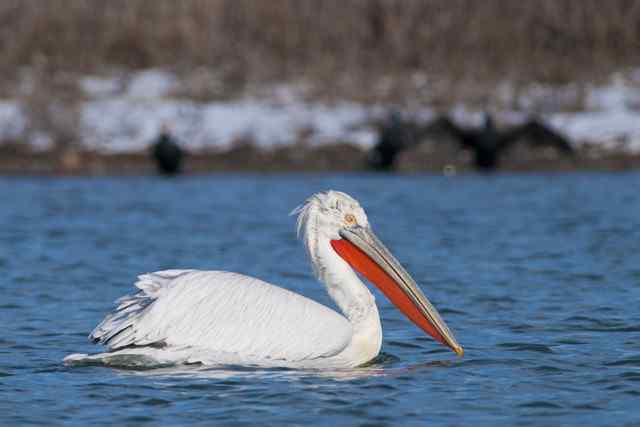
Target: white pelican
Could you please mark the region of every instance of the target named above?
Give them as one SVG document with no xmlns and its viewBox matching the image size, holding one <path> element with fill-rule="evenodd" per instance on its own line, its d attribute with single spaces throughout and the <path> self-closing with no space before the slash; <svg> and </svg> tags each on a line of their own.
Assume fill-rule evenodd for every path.
<svg viewBox="0 0 640 427">
<path fill-rule="evenodd" d="M 89 336 L 92 342 L 107 345 L 111 351 L 90 356 L 78 354 L 67 356 L 65 362 L 97 360 L 107 363 L 113 358 L 139 356 L 160 362 L 181 363 L 230 364 L 316 368 L 357 367 L 378 356 L 382 341 L 382 329 L 374 297 L 356 275 L 355 270 L 372 282 L 416 325 L 461 356 L 464 352 L 438 313 L 406 271 L 372 232 L 365 213 L 356 200 L 344 193 L 329 191 L 316 194 L 291 213 L 298 214 L 297 225 L 299 237 L 303 240 L 315 273 L 341 311 L 342 315 L 310 299 L 252 277 L 221 271 L 169 270 L 141 275 L 135 285 L 141 291 L 119 299 L 117 308 L 102 321 Z"/>
</svg>

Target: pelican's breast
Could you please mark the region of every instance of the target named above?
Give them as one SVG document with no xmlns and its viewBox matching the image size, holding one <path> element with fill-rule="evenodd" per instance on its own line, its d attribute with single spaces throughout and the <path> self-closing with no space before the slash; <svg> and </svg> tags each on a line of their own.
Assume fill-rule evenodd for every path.
<svg viewBox="0 0 640 427">
<path fill-rule="evenodd" d="M 359 366 L 375 358 L 380 353 L 382 342 L 382 330 L 379 316 L 377 308 L 374 303 L 370 308 L 368 315 L 352 325 L 353 329 L 353 333 L 350 343 L 341 355 L 350 361 L 352 366 Z"/>
</svg>

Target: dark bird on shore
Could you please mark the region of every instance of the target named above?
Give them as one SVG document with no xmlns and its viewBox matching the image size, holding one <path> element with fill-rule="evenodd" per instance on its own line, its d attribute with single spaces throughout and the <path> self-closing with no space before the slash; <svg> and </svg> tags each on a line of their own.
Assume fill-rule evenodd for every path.
<svg viewBox="0 0 640 427">
<path fill-rule="evenodd" d="M 378 138 L 377 142 L 369 154 L 368 163 L 373 169 L 382 170 L 389 170 L 393 168 L 397 155 L 404 150 L 410 148 L 418 143 L 418 129 L 415 123 L 403 120 L 399 112 L 393 111 L 388 116 L 383 123 L 379 124 Z"/>
<path fill-rule="evenodd" d="M 157 170 L 160 174 L 169 175 L 175 175 L 180 173 L 182 168 L 182 163 L 184 155 L 183 149 L 179 145 L 168 129 L 163 128 L 160 134 L 152 145 L 152 155 L 156 163 Z"/>
<path fill-rule="evenodd" d="M 500 155 L 519 141 L 526 140 L 534 147 L 554 147 L 560 152 L 566 154 L 572 154 L 574 150 L 566 138 L 536 119 L 532 119 L 525 123 L 502 131 L 497 130 L 491 115 L 485 114 L 484 124 L 479 128 L 467 128 L 456 125 L 446 115 L 438 118 L 424 129 L 423 134 L 447 134 L 459 142 L 463 147 L 471 150 L 474 155 L 474 164 L 477 169 L 488 171 L 496 169 L 499 165 Z"/>
<path fill-rule="evenodd" d="M 547 147 L 553 147 L 563 154 L 573 154 L 574 151 L 570 143 L 566 138 L 536 119 L 532 119 L 525 123 L 502 131 L 497 129 L 490 114 L 485 114 L 484 124 L 478 128 L 470 128 L 458 126 L 446 116 L 442 116 L 424 126 L 419 126 L 413 130 L 405 127 L 404 132 L 409 132 L 412 138 L 406 138 L 399 142 L 391 143 L 382 137 L 372 150 L 372 158 L 383 158 L 376 163 L 371 162 L 372 167 L 378 169 L 392 169 L 395 158 L 401 151 L 412 147 L 422 142 L 427 138 L 449 137 L 459 143 L 461 147 L 472 151 L 474 167 L 483 171 L 495 170 L 499 166 L 500 156 L 519 141 L 527 140 L 533 146 L 538 148 Z"/>
</svg>

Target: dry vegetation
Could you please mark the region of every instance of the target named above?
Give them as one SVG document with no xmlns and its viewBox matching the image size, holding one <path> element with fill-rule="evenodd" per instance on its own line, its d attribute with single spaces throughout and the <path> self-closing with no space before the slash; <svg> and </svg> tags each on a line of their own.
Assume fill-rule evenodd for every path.
<svg viewBox="0 0 640 427">
<path fill-rule="evenodd" d="M 361 91 L 374 86 L 390 92 L 412 85 L 411 78 L 418 71 L 444 83 L 463 88 L 467 82 L 491 83 L 507 78 L 516 84 L 537 81 L 556 83 L 600 79 L 621 68 L 640 65 L 640 0 L 540 0 L 536 1 L 476 0 L 275 0 L 265 1 L 243 0 L 5 0 L 0 3 L 0 70 L 7 77 L 23 66 L 40 61 L 57 70 L 92 71 L 113 67 L 138 68 L 157 66 L 169 66 L 179 71 L 194 70 L 201 66 L 214 69 L 229 88 L 241 87 L 247 82 L 302 78 L 315 83 L 325 91 Z"/>
<path fill-rule="evenodd" d="M 460 101 L 477 106 L 496 105 L 497 85 L 507 79 L 515 90 L 514 98 L 532 82 L 560 85 L 571 82 L 578 88 L 575 102 L 579 105 L 584 83 L 603 81 L 616 71 L 640 67 L 640 0 L 545 0 L 527 1 L 489 0 L 124 0 L 2 0 L 0 4 L 0 97 L 20 98 L 28 121 L 27 140 L 40 133 L 48 133 L 57 150 L 55 163 L 43 153 L 40 160 L 28 153 L 22 153 L 19 144 L 4 144 L 4 154 L 11 154 L 1 170 L 32 171 L 71 170 L 84 163 L 92 173 L 117 170 L 129 164 L 134 172 L 148 161 L 143 154 L 102 159 L 89 153 L 85 160 L 66 155 L 78 143 L 79 105 L 83 95 L 78 86 L 77 76 L 83 73 L 121 72 L 152 67 L 167 67 L 182 76 L 185 96 L 203 100 L 237 95 L 240 91 L 271 82 L 293 81 L 304 82 L 311 98 L 348 98 L 365 102 L 389 102 L 408 105 L 424 102 L 445 108 Z M 333 166 L 340 170 L 352 167 L 335 160 L 345 158 L 362 168 L 365 154 L 361 150 L 331 147 L 301 155 L 299 146 L 269 153 L 238 147 L 223 157 L 191 158 L 191 171 L 237 169 L 239 164 L 270 165 L 267 169 L 322 170 Z M 624 158 L 605 167 L 614 169 L 630 167 Z M 24 163 L 9 161 L 14 157 L 24 159 Z M 405 170 L 415 169 L 409 161 Z M 439 162 L 432 169 L 441 170 Z"/>
</svg>

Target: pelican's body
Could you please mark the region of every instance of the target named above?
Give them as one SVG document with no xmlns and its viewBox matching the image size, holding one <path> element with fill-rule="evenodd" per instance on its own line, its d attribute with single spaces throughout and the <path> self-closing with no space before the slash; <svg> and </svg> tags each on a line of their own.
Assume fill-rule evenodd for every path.
<svg viewBox="0 0 640 427">
<path fill-rule="evenodd" d="M 141 292 L 118 299 L 118 307 L 97 326 L 90 336 L 93 341 L 109 346 L 110 352 L 93 355 L 70 355 L 64 361 L 104 360 L 131 355 L 141 355 L 159 362 L 181 363 L 228 364 L 322 368 L 356 367 L 378 356 L 382 341 L 382 330 L 375 298 L 354 272 L 354 267 L 379 287 L 412 321 L 460 354 L 462 350 L 428 301 L 403 269 L 370 232 L 366 216 L 356 201 L 343 193 L 329 192 L 314 195 L 299 210 L 298 226 L 317 277 L 323 282 L 342 314 L 303 296 L 248 276 L 223 271 L 169 270 L 142 275 L 136 284 Z M 402 285 L 397 289 L 406 289 L 407 296 L 393 287 L 394 280 Z M 424 319 L 416 315 L 422 312 Z"/>
</svg>

